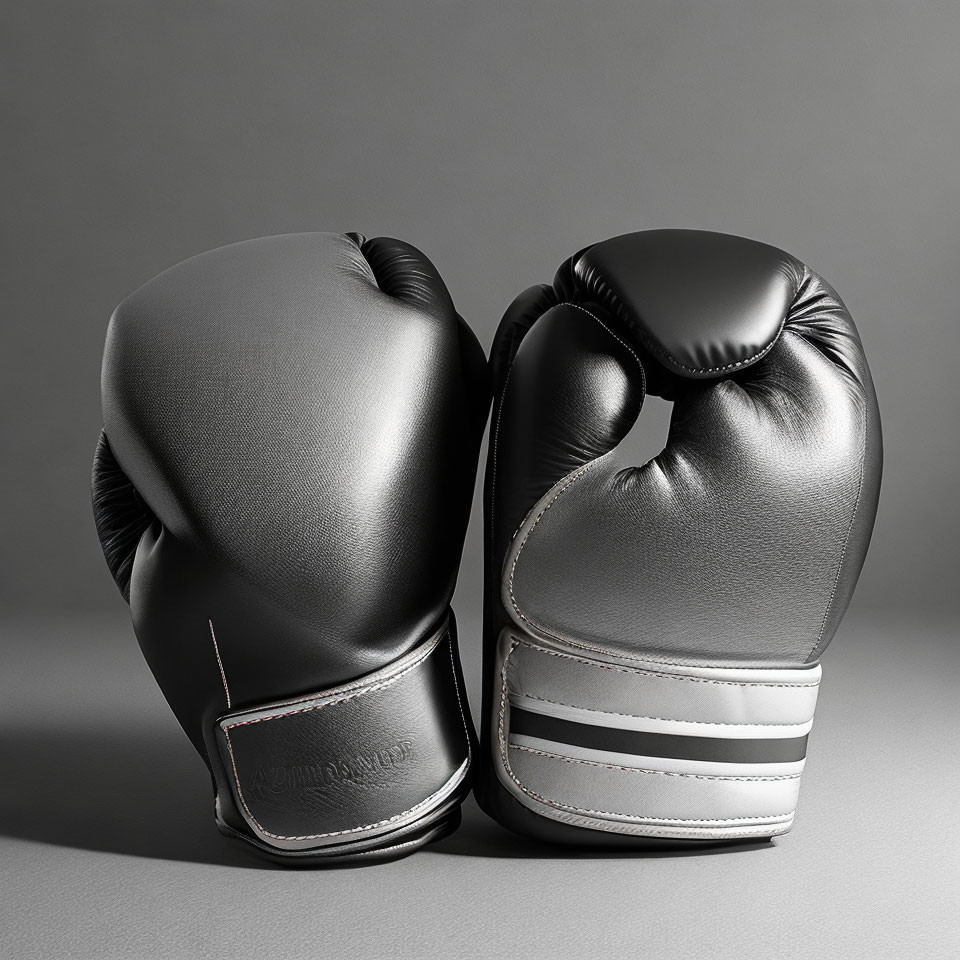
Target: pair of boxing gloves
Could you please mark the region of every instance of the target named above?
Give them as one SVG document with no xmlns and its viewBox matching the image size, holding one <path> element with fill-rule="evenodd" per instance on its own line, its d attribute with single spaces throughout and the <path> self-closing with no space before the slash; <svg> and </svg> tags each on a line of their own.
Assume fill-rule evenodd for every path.
<svg viewBox="0 0 960 960">
<path fill-rule="evenodd" d="M 850 600 L 870 540 L 881 479 L 881 431 L 874 390 L 854 323 L 832 287 L 791 255 L 755 241 L 704 231 L 660 230 L 624 235 L 587 247 L 562 265 L 553 283 L 521 292 L 499 325 L 489 363 L 429 259 L 405 242 L 357 235 L 299 234 L 237 243 L 185 261 L 148 282 L 119 306 L 109 325 L 102 377 L 104 426 L 94 462 L 93 496 L 97 527 L 110 570 L 130 606 L 139 644 L 173 712 L 211 771 L 218 829 L 283 862 L 339 862 L 395 858 L 451 832 L 472 785 L 484 810 L 511 830 L 551 841 L 625 847 L 770 838 L 791 828 L 820 679 L 819 660 Z M 469 714 L 450 609 L 492 393 L 485 489 L 484 683 L 479 745 Z M 669 438 L 663 453 L 642 466 L 623 462 L 616 448 L 639 416 L 646 393 L 674 402 Z"/>
</svg>

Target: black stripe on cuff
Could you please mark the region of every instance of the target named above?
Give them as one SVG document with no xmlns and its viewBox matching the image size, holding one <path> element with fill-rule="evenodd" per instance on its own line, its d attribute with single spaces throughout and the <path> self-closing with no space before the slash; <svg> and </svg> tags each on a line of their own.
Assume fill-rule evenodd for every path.
<svg viewBox="0 0 960 960">
<path fill-rule="evenodd" d="M 623 754 L 693 760 L 738 763 L 777 763 L 799 761 L 805 757 L 808 736 L 785 739 L 734 739 L 664 734 L 597 726 L 551 717 L 513 707 L 510 711 L 510 732 L 558 743 Z"/>
</svg>

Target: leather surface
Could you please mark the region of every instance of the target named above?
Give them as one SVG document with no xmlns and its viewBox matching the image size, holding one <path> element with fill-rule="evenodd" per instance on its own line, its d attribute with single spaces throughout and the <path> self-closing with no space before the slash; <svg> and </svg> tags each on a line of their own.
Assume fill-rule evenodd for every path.
<svg viewBox="0 0 960 960">
<path fill-rule="evenodd" d="M 486 489 L 488 533 L 484 657 L 492 664 L 497 635 L 509 624 L 583 648 L 669 663 L 786 666 L 815 662 L 832 637 L 855 586 L 868 545 L 878 502 L 882 446 L 876 397 L 856 329 L 840 299 L 826 282 L 787 254 L 753 241 L 692 231 L 656 231 L 617 238 L 582 251 L 560 268 L 553 288 L 530 288 L 508 309 L 493 345 L 495 404 Z M 639 414 L 645 390 L 675 402 L 665 451 L 645 465 L 622 462 L 616 448 Z M 530 816 L 496 791 L 486 768 L 483 804 L 508 825 L 529 824 Z M 490 717 L 494 678 L 485 670 L 484 712 Z M 483 756 L 490 758 L 488 724 Z"/>
<path fill-rule="evenodd" d="M 656 230 L 624 235 L 593 245 L 560 270 L 557 287 L 574 298 L 595 300 L 629 326 L 642 343 L 669 370 L 688 377 L 710 377 L 746 365 L 764 354 L 774 343 L 803 276 L 803 264 L 774 247 L 740 237 L 700 231 Z"/>
<path fill-rule="evenodd" d="M 555 481 L 582 464 L 603 455 L 625 435 L 641 410 L 644 394 L 643 371 L 626 341 L 579 306 L 567 303 L 549 308 L 531 329 L 511 366 L 503 396 L 510 399 L 500 404 L 493 420 L 489 458 L 490 486 L 488 501 L 489 524 L 502 557 L 525 515 Z M 539 383 L 533 389 L 528 385 L 535 377 Z"/>
<path fill-rule="evenodd" d="M 451 632 L 444 625 L 440 636 L 427 642 L 427 651 L 414 650 L 409 664 L 402 660 L 356 684 L 278 705 L 230 713 L 219 722 L 217 732 L 219 751 L 237 804 L 249 826 L 264 841 L 288 850 L 348 842 L 387 833 L 416 821 L 461 786 L 470 758 L 469 735 L 453 665 Z M 302 835 L 306 824 L 311 833 Z"/>
<path fill-rule="evenodd" d="M 236 709 L 322 690 L 377 670 L 411 650 L 445 618 L 455 583 L 488 401 L 484 352 L 460 318 L 434 266 L 416 249 L 397 240 L 328 234 L 300 234 L 247 241 L 194 257 L 151 280 L 118 306 L 108 329 L 102 376 L 104 431 L 94 469 L 95 517 L 111 570 L 130 603 L 139 643 L 172 708 L 196 747 L 209 761 L 208 732 L 224 708 L 224 670 Z M 211 646 L 209 622 L 216 624 L 221 664 Z"/>
</svg>

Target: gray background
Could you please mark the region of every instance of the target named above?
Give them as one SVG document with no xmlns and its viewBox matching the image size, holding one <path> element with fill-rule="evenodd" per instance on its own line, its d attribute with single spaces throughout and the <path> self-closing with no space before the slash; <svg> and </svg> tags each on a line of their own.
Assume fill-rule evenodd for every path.
<svg viewBox="0 0 960 960">
<path fill-rule="evenodd" d="M 445 955 L 452 937 L 466 954 L 514 955 L 534 949 L 636 956 L 819 955 L 959 956 L 955 745 L 959 711 L 945 679 L 957 675 L 958 470 L 957 281 L 960 252 L 960 10 L 954 2 L 450 3 L 31 3 L 0 12 L 0 130 L 3 468 L 0 477 L 0 592 L 3 653 L 0 741 L 0 956 L 74 956 Z M 886 467 L 877 532 L 853 606 L 825 663 L 827 677 L 798 825 L 792 835 L 763 850 L 697 857 L 621 858 L 575 856 L 514 841 L 468 808 L 465 830 L 436 849 L 387 868 L 305 874 L 263 870 L 221 843 L 211 823 L 204 774 L 152 685 L 97 547 L 89 506 L 89 464 L 99 425 L 98 368 L 106 322 L 115 303 L 158 271 L 196 252 L 251 236 L 316 229 L 399 236 L 431 256 L 485 347 L 508 300 L 585 244 L 619 232 L 663 226 L 699 227 L 753 236 L 791 251 L 834 282 L 858 322 L 876 380 L 884 423 Z M 457 598 L 473 700 L 478 692 L 479 527 L 475 511 Z M 640 453 L 655 453 L 666 434 L 665 405 L 654 404 L 634 440 Z"/>
</svg>

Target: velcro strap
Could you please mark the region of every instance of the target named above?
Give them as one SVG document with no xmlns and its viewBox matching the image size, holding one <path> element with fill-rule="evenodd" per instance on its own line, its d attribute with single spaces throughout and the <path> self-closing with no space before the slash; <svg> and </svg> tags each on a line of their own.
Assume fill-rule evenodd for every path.
<svg viewBox="0 0 960 960">
<path fill-rule="evenodd" d="M 725 839 L 782 834 L 792 825 L 821 673 L 819 664 L 794 668 L 729 668 L 663 664 L 535 638 L 508 627 L 498 643 L 499 706 L 493 716 L 495 764 L 501 782 L 522 804 L 544 816 L 577 826 L 630 835 L 690 839 Z"/>
<path fill-rule="evenodd" d="M 454 664 L 449 625 L 444 627 L 395 663 L 358 680 L 305 697 L 230 713 L 218 720 L 216 739 L 236 805 L 254 835 L 270 846 L 285 850 L 300 850 L 364 840 L 413 824 L 449 799 L 466 778 L 470 762 L 470 741 L 460 697 L 460 684 Z"/>
</svg>

